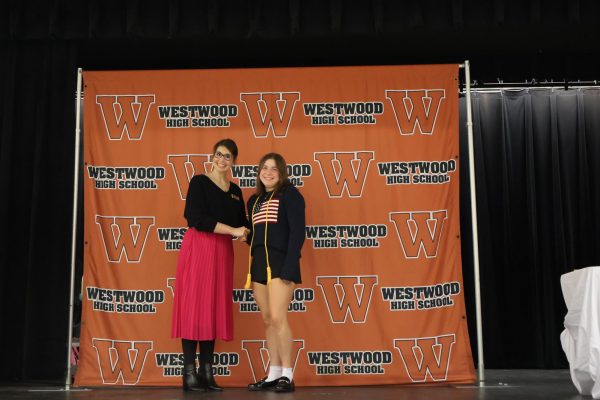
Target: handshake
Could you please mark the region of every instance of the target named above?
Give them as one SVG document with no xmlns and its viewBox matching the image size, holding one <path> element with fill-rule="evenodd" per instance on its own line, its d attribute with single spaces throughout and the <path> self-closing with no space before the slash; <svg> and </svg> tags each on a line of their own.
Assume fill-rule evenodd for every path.
<svg viewBox="0 0 600 400">
<path fill-rule="evenodd" d="M 251 231 L 247 228 L 243 226 L 236 228 L 233 229 L 233 236 L 242 240 L 242 241 L 246 241 L 247 237 L 247 236 L 250 232 Z"/>
</svg>

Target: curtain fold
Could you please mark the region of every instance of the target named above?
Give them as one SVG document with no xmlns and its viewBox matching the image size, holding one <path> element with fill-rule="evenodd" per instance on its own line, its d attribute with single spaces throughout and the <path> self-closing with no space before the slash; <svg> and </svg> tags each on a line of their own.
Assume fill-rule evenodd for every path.
<svg viewBox="0 0 600 400">
<path fill-rule="evenodd" d="M 560 286 L 560 275 L 574 268 L 600 264 L 598 246 L 600 199 L 597 182 L 600 172 L 599 119 L 600 114 L 598 89 L 526 89 L 517 91 L 481 92 L 473 94 L 475 156 L 478 209 L 485 360 L 488 368 L 558 368 L 567 366 L 559 341 L 566 310 Z M 472 248 L 464 245 L 465 275 L 472 274 Z M 470 228 L 470 212 L 464 212 L 461 218 L 463 232 Z M 464 200 L 469 190 L 468 181 L 463 173 L 462 194 Z M 468 157 L 466 146 L 462 150 L 463 161 Z M 461 105 L 463 115 L 465 106 L 463 97 Z M 466 128 L 462 128 L 461 135 L 466 135 Z M 466 295 L 472 300 L 472 291 Z M 471 329 L 473 343 L 475 330 Z M 463 170 L 469 163 L 463 162 Z"/>
</svg>

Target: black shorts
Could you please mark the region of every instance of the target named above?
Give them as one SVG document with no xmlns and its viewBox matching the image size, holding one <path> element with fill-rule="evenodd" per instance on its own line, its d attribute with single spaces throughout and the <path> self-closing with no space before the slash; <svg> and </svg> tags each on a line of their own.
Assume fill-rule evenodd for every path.
<svg viewBox="0 0 600 400">
<path fill-rule="evenodd" d="M 254 248 L 254 251 L 251 266 L 251 280 L 258 283 L 265 284 L 267 283 L 267 267 L 265 247 L 260 245 L 259 247 Z M 271 269 L 271 277 L 272 279 L 280 277 L 284 262 L 286 253 L 273 248 L 269 247 L 268 252 L 269 261 Z"/>
</svg>

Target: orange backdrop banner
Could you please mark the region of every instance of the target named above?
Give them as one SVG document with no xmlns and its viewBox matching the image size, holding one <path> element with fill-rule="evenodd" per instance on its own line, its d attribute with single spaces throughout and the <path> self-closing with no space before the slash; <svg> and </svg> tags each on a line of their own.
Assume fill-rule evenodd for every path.
<svg viewBox="0 0 600 400">
<path fill-rule="evenodd" d="M 188 183 L 193 175 L 205 173 L 211 164 L 213 144 L 223 138 L 234 138 L 241 152 L 232 170 L 232 180 L 242 188 L 245 200 L 254 192 L 258 162 L 263 154 L 274 151 L 285 156 L 292 180 L 306 200 L 306 237 L 301 260 L 303 283 L 296 288 L 289 315 L 294 337 L 295 382 L 300 386 L 470 382 L 475 378 L 466 320 L 461 265 L 459 196 L 458 65 L 154 71 L 85 72 L 84 129 L 84 247 L 83 312 L 76 386 L 132 385 L 181 386 L 183 359 L 179 340 L 169 337 L 177 256 L 186 227 L 183 212 Z M 243 289 L 247 271 L 248 245 L 235 241 L 234 341 L 217 343 L 213 368 L 223 386 L 244 386 L 264 376 L 269 360 L 262 322 L 250 290 Z"/>
</svg>

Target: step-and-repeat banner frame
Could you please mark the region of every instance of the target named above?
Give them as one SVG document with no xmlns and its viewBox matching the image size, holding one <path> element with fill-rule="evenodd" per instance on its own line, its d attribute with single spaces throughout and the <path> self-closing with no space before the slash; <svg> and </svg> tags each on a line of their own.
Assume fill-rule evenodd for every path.
<svg viewBox="0 0 600 400">
<path fill-rule="evenodd" d="M 213 144 L 222 138 L 234 138 L 240 150 L 230 178 L 241 187 L 246 201 L 254 191 L 259 157 L 268 152 L 280 152 L 288 162 L 291 179 L 305 197 L 307 227 L 301 262 L 303 283 L 297 287 L 288 313 L 294 337 L 295 382 L 307 386 L 469 382 L 475 379 L 466 321 L 461 267 L 459 205 L 458 65 L 413 66 L 84 72 L 84 269 L 80 359 L 75 386 L 144 385 L 180 385 L 183 362 L 179 340 L 169 336 L 177 255 L 186 226 L 183 211 L 189 179 L 210 169 Z M 269 360 L 262 322 L 250 290 L 243 289 L 247 271 L 247 244 L 234 242 L 234 341 L 217 343 L 213 369 L 223 386 L 243 386 L 264 376 Z"/>
</svg>

